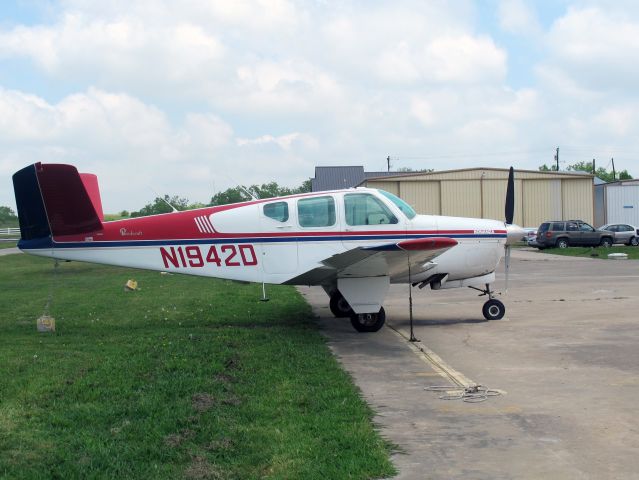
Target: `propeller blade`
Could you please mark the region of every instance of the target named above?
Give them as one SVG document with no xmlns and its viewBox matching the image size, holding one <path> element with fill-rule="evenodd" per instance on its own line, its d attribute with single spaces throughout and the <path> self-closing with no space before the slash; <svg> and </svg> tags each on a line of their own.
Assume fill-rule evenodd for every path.
<svg viewBox="0 0 639 480">
<path fill-rule="evenodd" d="M 508 289 L 509 273 L 510 264 L 510 260 L 511 246 L 509 245 L 505 245 L 505 290 L 507 293 Z"/>
<path fill-rule="evenodd" d="M 505 207 L 505 224 L 513 224 L 514 210 L 514 170 L 511 165 L 509 172 L 507 187 Z"/>
</svg>

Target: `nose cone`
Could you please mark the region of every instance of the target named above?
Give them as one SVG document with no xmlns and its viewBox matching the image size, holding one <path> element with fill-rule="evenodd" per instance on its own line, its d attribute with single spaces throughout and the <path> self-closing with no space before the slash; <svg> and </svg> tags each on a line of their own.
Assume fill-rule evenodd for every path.
<svg viewBox="0 0 639 480">
<path fill-rule="evenodd" d="M 523 240 L 526 235 L 526 233 L 523 228 L 517 225 L 513 224 L 508 224 L 510 225 L 506 225 L 507 233 L 507 240 L 506 245 L 510 245 L 514 244 Z"/>
</svg>

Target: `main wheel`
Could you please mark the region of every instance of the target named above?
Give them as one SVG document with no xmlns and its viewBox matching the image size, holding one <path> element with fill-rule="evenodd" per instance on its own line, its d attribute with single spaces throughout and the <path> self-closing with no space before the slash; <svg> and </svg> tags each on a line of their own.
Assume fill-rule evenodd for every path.
<svg viewBox="0 0 639 480">
<path fill-rule="evenodd" d="M 634 246 L 635 246 L 639 245 L 639 239 L 636 237 L 632 237 L 629 242 L 629 245 Z"/>
<path fill-rule="evenodd" d="M 562 238 L 558 240 L 557 239 L 556 246 L 559 248 L 564 249 L 568 247 L 569 245 L 568 241 L 566 238 Z"/>
<path fill-rule="evenodd" d="M 381 329 L 385 322 L 385 311 L 383 307 L 381 307 L 379 313 L 353 314 L 351 316 L 351 323 L 354 329 L 360 332 L 375 332 Z"/>
<path fill-rule="evenodd" d="M 341 318 L 349 317 L 354 314 L 349 304 L 339 292 L 335 292 L 330 298 L 329 307 L 331 311 L 336 318 Z"/>
<path fill-rule="evenodd" d="M 609 248 L 612 247 L 612 239 L 608 237 L 605 237 L 601 239 L 600 246 L 605 248 Z"/>
<path fill-rule="evenodd" d="M 500 301 L 496 299 L 490 299 L 483 305 L 482 312 L 484 316 L 487 320 L 498 320 L 504 317 L 505 312 L 505 308 L 504 304 Z"/>
</svg>

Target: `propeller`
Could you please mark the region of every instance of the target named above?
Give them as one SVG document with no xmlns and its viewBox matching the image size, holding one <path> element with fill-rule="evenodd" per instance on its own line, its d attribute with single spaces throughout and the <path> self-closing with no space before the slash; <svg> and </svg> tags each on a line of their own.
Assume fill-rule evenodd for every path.
<svg viewBox="0 0 639 480">
<path fill-rule="evenodd" d="M 508 233 L 508 226 L 512 225 L 514 216 L 514 170 L 511 165 L 509 172 L 506 195 L 505 206 L 505 225 Z M 508 291 L 508 286 L 510 262 L 511 247 L 509 238 L 508 237 L 505 246 L 505 290 Z"/>
<path fill-rule="evenodd" d="M 511 165 L 509 172 L 507 187 L 505 207 L 505 224 L 509 225 L 513 223 L 514 211 L 514 170 Z"/>
</svg>

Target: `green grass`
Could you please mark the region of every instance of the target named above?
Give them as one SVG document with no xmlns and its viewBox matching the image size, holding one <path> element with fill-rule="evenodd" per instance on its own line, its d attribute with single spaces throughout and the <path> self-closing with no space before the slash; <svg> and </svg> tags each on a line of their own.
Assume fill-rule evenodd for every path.
<svg viewBox="0 0 639 480">
<path fill-rule="evenodd" d="M 0 249 L 13 248 L 14 248 L 17 246 L 17 242 L 15 241 L 0 241 Z"/>
<path fill-rule="evenodd" d="M 610 248 L 596 247 L 569 247 L 564 249 L 556 248 L 549 248 L 539 251 L 543 253 L 572 256 L 581 257 L 608 259 L 607 255 L 611 253 L 626 253 L 629 259 L 639 259 L 639 247 L 625 246 L 615 246 Z"/>
<path fill-rule="evenodd" d="M 291 287 L 269 287 L 270 303 L 258 302 L 261 287 L 215 280 L 77 263 L 62 263 L 54 275 L 51 260 L 22 255 L 0 256 L 0 478 L 375 478 L 395 473 L 389 459 L 390 445 L 380 437 L 371 423 L 372 413 L 349 378 L 334 359 L 312 321 L 310 308 Z M 51 314 L 56 320 L 56 334 L 36 333 L 36 323 L 52 290 Z M 123 286 L 129 278 L 138 280 L 141 291 L 125 292 Z"/>
</svg>

